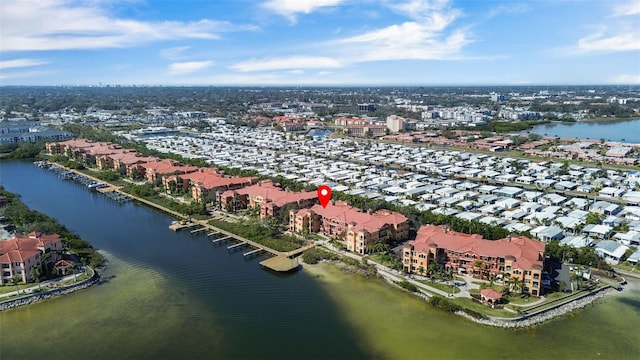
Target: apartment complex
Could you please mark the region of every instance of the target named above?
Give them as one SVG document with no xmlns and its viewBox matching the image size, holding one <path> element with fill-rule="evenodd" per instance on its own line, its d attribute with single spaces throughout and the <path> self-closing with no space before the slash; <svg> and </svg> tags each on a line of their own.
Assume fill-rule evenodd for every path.
<svg viewBox="0 0 640 360">
<path fill-rule="evenodd" d="M 260 218 L 279 216 L 280 210 L 286 206 L 292 206 L 297 209 L 309 207 L 317 202 L 317 194 L 315 191 L 299 192 L 294 192 L 281 189 L 279 185 L 275 184 L 269 180 L 265 180 L 254 185 L 245 187 L 235 190 L 231 190 L 220 193 L 216 196 L 218 204 L 224 209 L 232 211 L 245 208 L 260 209 Z"/>
<path fill-rule="evenodd" d="M 366 212 L 350 206 L 346 202 L 336 201 L 324 207 L 317 205 L 310 208 L 296 211 L 290 211 L 290 231 L 300 233 L 320 233 L 335 238 L 344 240 L 348 250 L 362 254 L 368 253 L 371 245 L 378 241 L 387 242 L 406 239 L 408 235 L 409 222 L 405 216 L 399 213 L 387 210 L 381 210 L 374 212 Z"/>
<path fill-rule="evenodd" d="M 166 193 L 172 193 L 178 191 L 190 191 L 193 199 L 199 202 L 207 202 L 215 199 L 218 192 L 236 189 L 253 184 L 257 181 L 257 177 L 233 177 L 225 176 L 224 173 L 214 168 L 201 168 L 196 171 L 185 174 L 163 177 L 163 183 Z"/>
<path fill-rule="evenodd" d="M 403 249 L 403 264 L 404 270 L 410 273 L 426 274 L 429 265 L 433 262 L 448 271 L 452 271 L 457 274 L 469 274 L 478 278 L 487 278 L 491 275 L 502 276 L 504 281 L 514 287 L 519 287 L 522 292 L 535 296 L 540 296 L 542 291 L 542 272 L 544 259 L 545 243 L 524 237 L 512 237 L 493 241 L 484 239 L 478 234 L 471 235 L 450 231 L 440 226 L 427 225 L 420 228 L 415 240 L 408 243 Z M 519 281 L 509 280 L 516 277 Z"/>
<path fill-rule="evenodd" d="M 18 276 L 22 282 L 28 282 L 31 278 L 31 270 L 33 266 L 42 267 L 44 259 L 44 254 L 54 251 L 62 251 L 62 243 L 58 234 L 45 235 L 37 232 L 31 232 L 26 236 L 18 235 L 11 239 L 0 241 L 0 285 L 10 284 L 14 276 Z M 57 260 L 54 255 L 48 262 L 53 263 Z"/>
</svg>

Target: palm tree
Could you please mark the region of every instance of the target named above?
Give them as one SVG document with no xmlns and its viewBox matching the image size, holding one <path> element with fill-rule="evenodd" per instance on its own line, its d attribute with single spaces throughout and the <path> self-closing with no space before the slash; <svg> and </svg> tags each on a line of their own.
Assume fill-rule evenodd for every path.
<svg viewBox="0 0 640 360">
<path fill-rule="evenodd" d="M 16 286 L 16 294 L 19 295 L 19 290 L 18 283 L 21 282 L 22 278 L 18 275 L 16 274 L 11 278 L 11 282 Z"/>
<path fill-rule="evenodd" d="M 517 293 L 521 291 L 522 289 L 521 284 L 521 280 L 517 277 L 511 277 L 509 280 L 509 285 L 512 290 Z"/>
<path fill-rule="evenodd" d="M 40 283 L 40 278 L 42 274 L 42 272 L 41 267 L 37 265 L 33 265 L 30 270 L 32 280 L 33 280 L 38 283 L 38 288 L 39 292 L 41 290 Z"/>
<path fill-rule="evenodd" d="M 489 280 L 489 287 L 493 287 L 495 280 L 496 282 L 497 276 L 495 274 L 491 273 L 490 273 L 488 278 Z"/>
<path fill-rule="evenodd" d="M 75 262 L 72 262 L 71 268 L 73 272 L 74 278 L 74 282 L 77 282 L 77 271 L 80 267 L 78 263 L 74 261 Z"/>
</svg>

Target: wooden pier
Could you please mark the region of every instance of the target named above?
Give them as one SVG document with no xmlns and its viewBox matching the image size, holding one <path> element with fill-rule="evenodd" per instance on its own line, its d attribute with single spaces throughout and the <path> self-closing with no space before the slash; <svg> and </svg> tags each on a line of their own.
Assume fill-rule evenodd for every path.
<svg viewBox="0 0 640 360">
<path fill-rule="evenodd" d="M 115 191 L 143 204 L 161 210 L 182 220 L 173 222 L 169 227 L 173 232 L 198 226 L 211 231 L 208 236 L 216 234 L 226 235 L 223 237 L 212 241 L 216 243 L 232 238 L 237 240 L 241 243 L 229 246 L 230 249 L 244 245 L 248 245 L 274 255 L 275 256 L 259 263 L 261 265 L 274 271 L 283 272 L 291 271 L 297 269 L 299 265 L 297 256 L 307 249 L 313 247 L 313 244 L 288 252 L 281 252 L 222 229 L 216 227 L 207 223 L 206 221 L 190 219 L 183 214 L 143 198 L 124 192 L 118 187 L 112 184 L 106 183 L 108 187 L 97 190 L 108 191 Z M 81 172 L 77 170 L 63 167 L 69 171 L 92 179 L 97 182 L 103 182 L 101 180 Z"/>
<path fill-rule="evenodd" d="M 261 248 L 260 248 L 250 251 L 243 254 L 244 257 L 248 257 L 254 254 L 260 253 L 261 252 L 265 250 Z"/>
<path fill-rule="evenodd" d="M 238 244 L 231 245 L 227 247 L 228 250 L 232 250 L 238 247 L 240 247 L 248 244 L 246 242 L 242 242 L 240 243 L 236 243 Z"/>
<path fill-rule="evenodd" d="M 207 229 L 203 227 L 203 228 L 196 229 L 191 231 L 191 234 L 193 234 L 201 232 L 207 230 Z"/>
<path fill-rule="evenodd" d="M 193 227 L 198 226 L 198 224 L 190 222 L 186 222 L 174 221 L 169 227 L 170 230 L 175 231 L 179 231 L 184 229 L 188 229 Z"/>
<path fill-rule="evenodd" d="M 289 272 L 298 269 L 299 265 L 298 258 L 290 258 L 284 255 L 280 255 L 265 260 L 259 263 L 260 265 L 275 271 L 280 272 Z"/>
<path fill-rule="evenodd" d="M 232 237 L 230 236 L 226 236 L 224 237 L 212 240 L 212 243 L 217 243 L 228 240 L 228 239 Z"/>
</svg>

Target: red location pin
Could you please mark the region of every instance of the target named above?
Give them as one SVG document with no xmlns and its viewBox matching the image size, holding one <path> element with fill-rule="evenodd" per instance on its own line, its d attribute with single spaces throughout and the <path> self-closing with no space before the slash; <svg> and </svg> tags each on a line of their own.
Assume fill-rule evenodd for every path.
<svg viewBox="0 0 640 360">
<path fill-rule="evenodd" d="M 328 185 L 323 185 L 318 188 L 318 198 L 323 208 L 326 208 L 331 198 L 331 189 Z"/>
</svg>

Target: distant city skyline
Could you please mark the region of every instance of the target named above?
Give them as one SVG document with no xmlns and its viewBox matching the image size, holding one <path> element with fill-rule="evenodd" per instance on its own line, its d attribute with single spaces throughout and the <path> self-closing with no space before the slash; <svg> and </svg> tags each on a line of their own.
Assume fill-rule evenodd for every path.
<svg viewBox="0 0 640 360">
<path fill-rule="evenodd" d="M 580 0 L 498 1 L 412 0 L 226 0 L 222 1 L 132 0 L 18 0 L 14 1 L 0 0 L 0 85 L 112 85 L 323 86 L 538 85 L 640 84 L 640 1 Z"/>
</svg>

